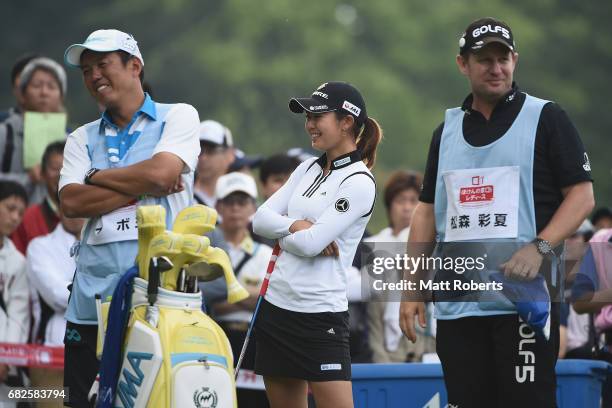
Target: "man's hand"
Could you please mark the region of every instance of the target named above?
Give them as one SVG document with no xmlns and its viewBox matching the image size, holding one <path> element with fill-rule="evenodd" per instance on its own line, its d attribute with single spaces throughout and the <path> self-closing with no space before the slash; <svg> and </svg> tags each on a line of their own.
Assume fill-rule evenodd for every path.
<svg viewBox="0 0 612 408">
<path fill-rule="evenodd" d="M 500 265 L 500 267 L 506 277 L 523 281 L 529 281 L 535 278 L 538 273 L 543 260 L 543 256 L 538 251 L 534 243 L 530 243 L 514 253 L 510 260 Z"/>
<path fill-rule="evenodd" d="M 158 197 L 159 198 L 167 196 L 173 194 L 181 192 L 184 190 L 184 185 L 182 179 L 183 178 L 179 175 L 176 180 L 173 186 L 169 189 L 165 191 L 156 191 L 149 193 L 148 194 L 154 197 Z"/>
<path fill-rule="evenodd" d="M 425 306 L 425 302 L 401 302 L 400 309 L 400 318 L 399 322 L 401 330 L 404 334 L 412 343 L 416 342 L 417 338 L 414 318 L 415 314 L 418 314 L 418 320 L 419 324 L 422 328 L 426 328 Z"/>
<path fill-rule="evenodd" d="M 9 367 L 8 365 L 4 364 L 0 364 L 0 384 L 2 384 L 8 379 Z"/>
<path fill-rule="evenodd" d="M 339 255 L 339 250 L 337 245 L 335 241 L 334 241 L 326 247 L 320 254 L 322 256 L 333 256 L 338 257 Z"/>
</svg>

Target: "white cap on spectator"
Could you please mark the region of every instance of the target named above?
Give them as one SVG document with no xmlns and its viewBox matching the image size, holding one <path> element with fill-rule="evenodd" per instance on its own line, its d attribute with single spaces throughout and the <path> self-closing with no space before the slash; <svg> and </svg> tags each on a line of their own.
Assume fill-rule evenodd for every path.
<svg viewBox="0 0 612 408">
<path fill-rule="evenodd" d="M 64 57 L 66 64 L 75 67 L 79 67 L 81 54 L 87 49 L 98 52 L 124 51 L 138 58 L 144 67 L 144 61 L 138 47 L 137 42 L 132 35 L 123 32 L 115 29 L 101 29 L 93 32 L 88 36 L 84 43 L 80 44 L 73 44 L 66 49 Z"/>
<path fill-rule="evenodd" d="M 233 172 L 222 176 L 217 180 L 216 189 L 216 196 L 218 200 L 222 200 L 234 192 L 243 192 L 245 193 L 254 199 L 257 199 L 257 188 L 256 183 L 253 177 L 241 172 Z"/>
<path fill-rule="evenodd" d="M 233 140 L 231 132 L 227 127 L 216 121 L 212 120 L 206 120 L 200 123 L 200 141 L 220 146 L 229 147 L 233 147 Z"/>
<path fill-rule="evenodd" d="M 301 162 L 303 162 L 311 158 L 315 157 L 317 157 L 308 151 L 300 147 L 296 147 L 288 150 L 286 153 L 289 157 L 291 157 L 295 158 Z"/>
</svg>

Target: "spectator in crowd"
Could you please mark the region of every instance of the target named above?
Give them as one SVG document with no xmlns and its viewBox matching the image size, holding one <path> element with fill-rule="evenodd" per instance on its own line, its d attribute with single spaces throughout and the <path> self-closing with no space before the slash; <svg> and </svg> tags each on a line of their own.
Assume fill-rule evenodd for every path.
<svg viewBox="0 0 612 408">
<path fill-rule="evenodd" d="M 262 160 L 262 156 L 248 156 L 245 152 L 241 150 L 236 148 L 234 150 L 235 156 L 234 160 L 229 167 L 228 172 L 242 172 L 249 175 L 252 175 L 252 171 L 257 168 L 261 164 Z"/>
<path fill-rule="evenodd" d="M 51 59 L 43 57 L 39 57 L 31 60 L 23 69 L 20 75 L 19 84 L 22 110 L 12 112 L 10 116 L 0 125 L 0 179 L 7 179 L 19 182 L 26 188 L 31 203 L 38 203 L 44 197 L 44 186 L 39 185 L 41 179 L 41 168 L 40 163 L 29 169 L 24 168 L 24 117 L 23 112 L 28 111 L 45 113 L 65 111 L 63 103 L 67 87 L 66 74 L 64 70 L 58 63 Z"/>
<path fill-rule="evenodd" d="M 440 242 L 443 250 L 467 240 L 480 242 L 478 254 L 488 253 L 486 273 L 500 269 L 505 280 L 541 282 L 546 278 L 552 298 L 559 296 L 559 283 L 548 260 L 561 251 L 564 240 L 576 231 L 595 205 L 588 157 L 578 133 L 568 116 L 556 103 L 540 99 L 522 92 L 512 79 L 518 58 L 512 30 L 505 22 L 492 18 L 481 18 L 469 24 L 459 42 L 459 55 L 454 59 L 458 69 L 468 80 L 471 92 L 461 106 L 446 111 L 444 122 L 435 130 L 430 147 L 420 202 L 415 210 L 409 236 L 411 255 L 416 255 L 415 244 Z M 437 327 L 436 349 L 442 363 L 449 404 L 474 407 L 556 407 L 556 385 L 555 366 L 558 355 L 559 304 L 554 301 L 548 313 L 550 320 L 550 338 L 528 318 L 535 314 L 523 313 L 500 292 L 489 293 L 495 300 L 480 301 L 484 291 L 462 292 L 434 290 Z M 402 302 L 400 313 L 402 330 L 412 341 L 416 340 L 415 315 L 421 326 L 425 326 L 425 303 L 418 301 Z M 470 279 L 457 271 L 439 269 L 436 278 L 450 283 L 455 279 Z M 525 337 L 535 340 L 526 350 L 534 357 L 531 362 L 517 353 Z M 457 253 L 470 256 L 469 249 L 464 246 Z M 527 301 L 520 306 L 538 305 Z M 414 299 L 415 293 L 406 293 Z"/>
<path fill-rule="evenodd" d="M 23 111 L 23 105 L 20 85 L 19 87 L 21 73 L 24 67 L 33 59 L 40 56 L 36 54 L 28 53 L 18 58 L 11 70 L 10 81 L 13 95 L 15 99 L 15 106 L 8 109 L 8 110 L 0 112 L 0 123 L 4 122 L 8 118 L 12 115 Z"/>
<path fill-rule="evenodd" d="M 142 89 L 144 74 L 144 60 L 133 36 L 117 30 L 96 30 L 89 35 L 83 44 L 74 44 L 65 51 L 65 61 L 68 65 L 80 68 L 85 87 L 96 101 L 107 108 L 100 118 L 77 129 L 68 137 L 60 179 L 60 206 L 62 213 L 71 218 L 89 218 L 81 238 L 72 289 L 66 313 L 67 321 L 64 360 L 64 387 L 70 387 L 69 406 L 89 406 L 88 394 L 98 371 L 99 363 L 96 357 L 97 317 L 93 294 L 100 294 L 104 300 L 112 294 L 118 282 L 127 270 L 133 266 L 138 250 L 136 218 L 136 205 L 163 205 L 169 225 L 179 211 L 193 203 L 193 176 L 199 152 L 198 134 L 200 121 L 196 109 L 184 103 L 166 104 L 155 103 Z"/>
<path fill-rule="evenodd" d="M 41 175 L 46 187 L 46 196 L 42 202 L 31 206 L 27 209 L 20 225 L 12 235 L 11 238 L 17 249 L 25 255 L 28 245 L 33 238 L 47 234 L 55 229 L 59 221 L 59 202 L 58 189 L 60 174 L 63 162 L 63 153 L 65 145 L 64 141 L 53 142 L 47 146 L 42 157 L 41 166 Z"/>
<path fill-rule="evenodd" d="M 61 221 L 50 234 L 34 238 L 28 247 L 26 260 L 28 277 L 30 284 L 34 289 L 34 297 L 39 306 L 39 315 L 34 317 L 36 321 L 33 342 L 43 344 L 47 346 L 62 346 L 66 327 L 65 313 L 67 308 L 69 296 L 68 286 L 72 281 L 76 265 L 74 257 L 75 245 L 79 239 L 84 222 L 83 218 L 68 218 L 62 214 Z M 30 375 L 33 387 L 54 388 L 62 387 L 63 379 L 63 370 L 53 370 L 41 368 L 31 368 Z"/>
<path fill-rule="evenodd" d="M 13 181 L 0 180 L 0 343 L 27 343 L 31 319 L 29 307 L 30 297 L 30 291 L 26 271 L 26 263 L 24 257 L 14 246 L 9 238 L 10 234 L 15 230 L 21 221 L 27 204 L 27 194 L 23 186 Z M 14 368 L 0 362 L 0 385 L 17 386 L 23 386 L 22 372 Z"/>
<path fill-rule="evenodd" d="M 584 358 L 579 356 L 584 356 L 584 347 L 588 348 L 587 344 L 589 337 L 589 316 L 586 314 L 577 314 L 573 307 L 569 301 L 573 284 L 579 270 L 581 262 L 588 247 L 588 242 L 593 234 L 593 226 L 587 218 L 581 225 L 574 234 L 567 239 L 565 243 L 566 249 L 565 257 L 566 279 L 566 292 L 563 303 L 561 303 L 559 338 L 560 336 L 559 354 L 559 358 Z"/>
<path fill-rule="evenodd" d="M 37 316 L 38 320 L 37 331 L 34 338 L 34 342 L 52 346 L 63 345 L 63 339 L 66 325 L 64 315 L 67 307 L 69 294 L 68 287 L 72 280 L 76 267 L 75 258 L 76 244 L 79 240 L 84 223 L 84 218 L 71 218 L 61 215 L 61 221 L 50 234 L 34 238 L 28 248 L 26 257 L 30 284 L 35 288 L 41 304 L 41 316 Z"/>
<path fill-rule="evenodd" d="M 230 304 L 223 300 L 212 305 L 213 316 L 227 334 L 235 357 L 239 356 L 246 333 L 259 293 L 259 289 L 263 280 L 272 252 L 272 248 L 266 245 L 255 242 L 252 238 L 248 229 L 251 218 L 256 210 L 257 189 L 255 181 L 251 176 L 238 172 L 232 172 L 219 178 L 216 187 L 217 209 L 223 220 L 219 226 L 229 247 L 228 253 L 230 257 L 235 274 L 240 282 L 251 294 L 248 298 L 236 304 Z M 268 406 L 265 392 L 238 388 L 238 406 L 263 407 Z M 243 365 L 243 369 L 254 370 L 255 346 L 251 341 L 248 348 Z"/>
<path fill-rule="evenodd" d="M 612 228 L 612 210 L 608 207 L 601 207 L 594 211 L 591 221 L 594 227 L 595 231 L 605 228 Z"/>
<path fill-rule="evenodd" d="M 212 120 L 206 120 L 200 123 L 200 153 L 195 174 L 194 193 L 194 198 L 196 202 L 212 208 L 216 208 L 216 181 L 229 170 L 231 163 L 235 161 L 235 152 L 232 134 L 230 130 L 219 122 Z M 221 277 L 212 281 L 199 283 L 205 301 L 204 310 L 210 308 L 211 304 L 226 298 L 226 287 L 224 278 Z M 207 234 L 213 246 L 228 250 L 228 245 L 225 241 L 222 233 L 218 228 Z M 218 215 L 217 223 L 221 222 L 222 217 Z"/>
<path fill-rule="evenodd" d="M 259 178 L 261 183 L 263 199 L 266 200 L 285 184 L 291 174 L 301 162 L 300 160 L 287 154 L 277 154 L 264 159 L 262 162 L 259 169 Z"/>
<path fill-rule="evenodd" d="M 581 265 L 572 288 L 572 304 L 577 313 L 591 313 L 590 317 L 589 342 L 590 355 L 584 356 L 603 360 L 612 363 L 612 228 L 604 228 L 594 234 L 589 243 L 589 247 Z M 612 373 L 608 373 L 602 388 L 602 407 L 607 408 L 612 407 Z"/>
<path fill-rule="evenodd" d="M 216 200 L 215 191 L 217 180 L 223 175 L 227 173 L 229 168 L 235 157 L 232 134 L 230 130 L 217 121 L 211 120 L 201 121 L 200 130 L 200 145 L 201 151 L 199 156 L 195 179 L 194 190 L 195 201 L 215 209 Z"/>
<path fill-rule="evenodd" d="M 293 147 L 295 148 L 291 148 L 286 152 L 288 156 L 295 158 L 301 163 L 309 159 L 311 159 L 317 157 L 316 153 L 311 150 L 299 147 Z"/>
<path fill-rule="evenodd" d="M 393 299 L 388 296 L 378 299 L 374 299 L 367 305 L 369 342 L 373 353 L 373 362 L 378 363 L 420 361 L 423 354 L 435 351 L 435 340 L 431 334 L 432 324 L 431 313 L 428 313 L 429 324 L 426 329 L 419 329 L 419 337 L 414 345 L 402 334 L 399 324 L 399 299 Z M 389 225 L 377 234 L 367 238 L 365 242 L 376 242 L 383 246 L 388 245 L 389 250 L 397 249 L 403 253 L 407 240 L 413 212 L 417 204 L 422 182 L 422 174 L 409 171 L 397 171 L 392 174 L 384 187 L 384 203 L 387 213 Z"/>
</svg>

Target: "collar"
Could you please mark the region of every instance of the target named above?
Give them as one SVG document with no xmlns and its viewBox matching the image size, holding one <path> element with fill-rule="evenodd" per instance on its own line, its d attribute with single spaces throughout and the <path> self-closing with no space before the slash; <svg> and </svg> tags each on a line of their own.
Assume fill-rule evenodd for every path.
<svg viewBox="0 0 612 408">
<path fill-rule="evenodd" d="M 338 157 L 333 161 L 331 166 L 331 170 L 339 169 L 350 165 L 356 162 L 360 162 L 362 160 L 360 150 L 355 150 L 345 154 Z M 327 162 L 327 157 L 325 153 L 316 160 L 317 164 L 322 168 L 324 168 Z"/>
<path fill-rule="evenodd" d="M 253 255 L 255 248 L 255 243 L 252 238 L 250 234 L 247 234 L 241 243 L 241 248 L 247 253 L 251 255 Z"/>
<path fill-rule="evenodd" d="M 250 234 L 247 233 L 245 237 L 237 247 L 233 248 L 238 249 L 250 255 L 253 255 L 255 248 L 255 242 L 252 238 Z M 232 244 L 228 242 L 229 245 L 233 247 L 233 245 Z"/>
<path fill-rule="evenodd" d="M 503 98 L 498 101 L 493 111 L 494 112 L 507 107 L 511 104 L 517 99 L 516 94 L 520 91 L 517 84 L 513 81 L 511 89 L 505 94 Z M 465 99 L 463 103 L 461 108 L 465 113 L 469 114 L 473 112 L 472 106 L 473 100 L 473 94 L 469 94 Z"/>
<path fill-rule="evenodd" d="M 53 212 L 53 213 L 59 217 L 59 211 L 58 207 L 53 201 L 49 195 L 47 194 L 45 198 L 45 201 L 49 207 Z"/>
<path fill-rule="evenodd" d="M 141 114 L 145 114 L 152 120 L 156 120 L 156 110 L 155 103 L 152 99 L 149 94 L 145 92 L 145 98 L 141 106 L 138 111 L 134 113 L 131 123 L 133 123 L 135 118 Z M 106 109 L 101 116 L 100 129 L 100 133 L 103 133 L 105 126 L 109 126 L 114 128 L 118 128 L 113 122 L 111 116 Z"/>
</svg>

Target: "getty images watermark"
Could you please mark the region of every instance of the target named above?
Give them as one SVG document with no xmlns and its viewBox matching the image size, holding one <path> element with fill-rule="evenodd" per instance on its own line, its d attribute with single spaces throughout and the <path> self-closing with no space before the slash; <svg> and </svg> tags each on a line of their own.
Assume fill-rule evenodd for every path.
<svg viewBox="0 0 612 408">
<path fill-rule="evenodd" d="M 372 259 L 372 274 L 381 275 L 402 271 L 406 274 L 414 275 L 419 271 L 431 271 L 429 270 L 452 272 L 459 275 L 476 271 L 485 271 L 487 254 L 480 257 L 453 257 L 425 256 L 422 252 L 420 255 L 414 256 L 396 254 L 392 257 L 376 256 Z M 375 291 L 396 290 L 417 290 L 421 291 L 460 290 L 492 290 L 499 291 L 503 289 L 503 283 L 495 281 L 489 282 L 482 282 L 471 279 L 467 281 L 460 279 L 437 281 L 429 279 L 416 279 L 412 280 L 404 279 L 389 282 L 382 279 L 375 279 L 372 286 Z"/>
<path fill-rule="evenodd" d="M 457 301 L 461 302 L 520 301 L 527 296 L 531 300 L 547 300 L 556 298 L 556 292 L 560 292 L 564 278 L 564 266 L 556 259 L 548 259 L 542 262 L 539 275 L 543 286 L 547 286 L 547 290 L 522 290 L 519 286 L 524 284 L 505 275 L 502 266 L 524 243 L 472 242 L 423 244 L 384 242 L 366 242 L 360 251 L 361 259 L 361 278 L 362 298 L 377 301 L 396 301 L 400 300 L 419 301 Z"/>
</svg>

